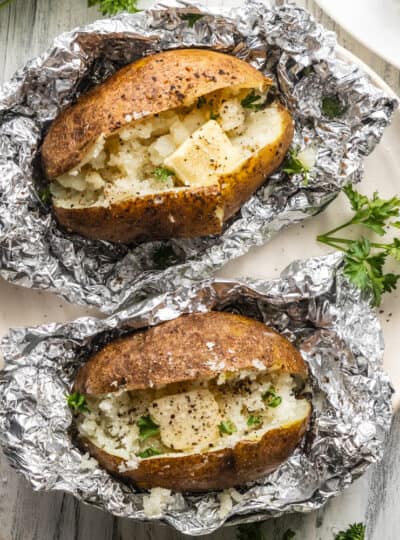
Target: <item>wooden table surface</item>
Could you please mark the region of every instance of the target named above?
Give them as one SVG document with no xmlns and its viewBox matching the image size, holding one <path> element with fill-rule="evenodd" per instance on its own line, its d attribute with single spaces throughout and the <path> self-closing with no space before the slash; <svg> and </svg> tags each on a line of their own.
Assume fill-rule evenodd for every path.
<svg viewBox="0 0 400 540">
<path fill-rule="evenodd" d="M 62 493 L 34 493 L 26 481 L 11 469 L 4 457 L 0 456 L 0 540 L 174 540 L 185 538 L 166 526 L 137 524 L 126 519 L 116 518 L 101 511 L 81 504 L 70 496 Z M 400 415 L 395 418 L 383 462 L 370 468 L 369 472 L 338 497 L 318 511 L 306 515 L 294 514 L 265 522 L 264 529 L 267 540 L 280 540 L 284 531 L 289 527 L 297 532 L 296 540 L 332 540 L 337 532 L 351 522 L 362 521 L 367 524 L 367 540 L 398 540 L 400 536 L 400 513 L 398 509 L 400 486 Z M 85 0 L 16 0 L 0 12 L 0 83 L 6 80 L 27 60 L 43 51 L 59 33 L 98 18 L 97 8 L 87 8 Z M 86 313 L 84 309 L 65 303 L 46 293 L 21 289 L 2 281 L 0 291 L 0 321 L 5 326 L 16 326 L 71 319 Z M 350 35 L 343 31 L 318 8 L 312 0 L 299 0 L 299 4 L 308 7 L 321 22 L 338 33 L 339 42 L 363 60 L 388 82 L 396 92 L 400 95 L 400 75 L 399 71 L 356 42 Z M 219 540 L 233 540 L 236 536 L 234 528 L 227 528 L 204 538 Z M 43 306 L 40 320 L 32 315 L 38 302 Z M 7 297 L 13 299 L 12 305 L 1 300 Z"/>
</svg>

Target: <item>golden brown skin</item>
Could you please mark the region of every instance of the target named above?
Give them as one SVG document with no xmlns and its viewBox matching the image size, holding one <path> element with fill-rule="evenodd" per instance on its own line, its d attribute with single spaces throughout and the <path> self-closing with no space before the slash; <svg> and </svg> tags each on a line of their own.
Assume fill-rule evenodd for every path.
<svg viewBox="0 0 400 540">
<path fill-rule="evenodd" d="M 222 312 L 211 312 L 186 315 L 154 327 L 111 342 L 93 356 L 78 372 L 73 390 L 88 395 L 95 395 L 123 390 L 146 389 L 152 386 L 216 377 L 222 371 L 254 370 L 253 360 L 257 358 L 270 370 L 288 372 L 305 380 L 308 373 L 307 366 L 298 351 L 284 338 L 262 323 L 240 315 Z M 278 467 L 295 449 L 307 429 L 312 406 L 303 419 L 267 432 L 258 440 L 242 440 L 233 448 L 226 448 L 206 453 L 172 457 L 155 457 L 141 460 L 137 468 L 121 473 L 118 468 L 125 460 L 107 453 L 85 438 L 80 441 L 84 448 L 108 471 L 133 483 L 142 488 L 163 487 L 179 491 L 201 491 L 227 488 L 254 480 Z M 216 372 L 209 363 L 210 351 L 207 342 L 213 342 L 213 362 L 225 361 L 225 367 Z"/>
<path fill-rule="evenodd" d="M 101 134 L 109 135 L 127 123 L 126 115 L 150 115 L 181 106 L 190 105 L 200 96 L 224 88 L 232 87 L 266 89 L 272 82 L 247 63 L 232 56 L 207 50 L 181 49 L 161 53 L 144 58 L 121 69 L 105 82 L 78 99 L 77 103 L 65 109 L 53 123 L 42 145 L 42 159 L 45 173 L 50 180 L 78 165 L 90 147 Z M 283 123 L 282 135 L 273 143 L 262 149 L 246 161 L 239 171 L 222 179 L 220 185 L 167 192 L 138 197 L 111 204 L 107 207 L 65 208 L 53 204 L 54 214 L 61 225 L 88 238 L 124 243 L 148 241 L 182 237 L 187 238 L 221 233 L 225 221 L 229 219 L 281 164 L 293 138 L 293 124 L 291 115 L 283 106 L 278 105 Z"/>
<path fill-rule="evenodd" d="M 198 492 L 238 486 L 257 479 L 274 470 L 289 457 L 296 447 L 307 429 L 309 420 L 309 415 L 303 420 L 269 431 L 259 440 L 242 440 L 233 448 L 225 448 L 220 450 L 202 454 L 195 454 L 179 457 L 153 458 L 142 460 L 137 468 L 121 473 L 118 468 L 124 461 L 120 458 L 109 454 L 102 450 L 86 439 L 81 441 L 84 447 L 105 469 L 118 476 L 132 482 L 141 488 L 148 489 L 155 487 L 162 487 L 178 491 L 187 491 Z"/>
<path fill-rule="evenodd" d="M 96 395 L 114 392 L 118 390 L 140 390 L 173 383 L 211 378 L 219 375 L 210 364 L 210 350 L 206 343 L 213 342 L 213 363 L 218 364 L 223 361 L 225 366 L 217 371 L 236 372 L 240 370 L 254 370 L 253 360 L 258 359 L 270 370 L 289 372 L 305 380 L 308 373 L 306 364 L 300 354 L 287 339 L 272 330 L 261 322 L 236 314 L 221 312 L 210 312 L 185 315 L 146 330 L 140 331 L 111 342 L 91 357 L 78 371 L 73 390 L 86 395 Z"/>
<path fill-rule="evenodd" d="M 148 116 L 170 109 L 191 104 L 200 96 L 224 88 L 233 87 L 265 89 L 271 84 L 271 80 L 265 77 L 252 66 L 235 57 L 212 51 L 200 49 L 181 49 L 168 51 L 145 57 L 121 69 L 104 82 L 78 99 L 77 103 L 65 109 L 52 124 L 42 146 L 42 157 L 44 169 L 48 178 L 55 178 L 79 164 L 89 148 L 101 134 L 107 136 L 127 123 L 126 115 Z"/>
</svg>

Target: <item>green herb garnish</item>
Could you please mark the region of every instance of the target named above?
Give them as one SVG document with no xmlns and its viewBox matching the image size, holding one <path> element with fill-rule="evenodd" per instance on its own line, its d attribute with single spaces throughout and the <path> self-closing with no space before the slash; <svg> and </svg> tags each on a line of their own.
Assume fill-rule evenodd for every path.
<svg viewBox="0 0 400 540">
<path fill-rule="evenodd" d="M 159 434 L 159 426 L 153 422 L 150 416 L 141 416 L 136 423 L 139 428 L 139 437 L 140 441 L 143 441 L 150 437 L 155 436 Z"/>
<path fill-rule="evenodd" d="M 354 285 L 372 296 L 372 305 L 379 306 L 383 293 L 393 291 L 396 287 L 400 274 L 384 273 L 384 264 L 389 256 L 400 263 L 400 238 L 395 238 L 390 242 L 373 242 L 362 236 L 357 239 L 351 239 L 333 236 L 339 231 L 349 226 L 360 225 L 369 229 L 381 236 L 385 235 L 388 227 L 398 227 L 397 222 L 391 219 L 400 217 L 400 197 L 394 197 L 390 199 L 381 199 L 376 192 L 369 198 L 354 190 L 350 184 L 342 189 L 349 200 L 354 213 L 353 217 L 341 225 L 317 237 L 317 240 L 345 253 L 344 266 L 344 273 Z"/>
<path fill-rule="evenodd" d="M 200 96 L 197 101 L 197 108 L 199 109 L 208 103 L 206 99 L 204 96 Z"/>
<path fill-rule="evenodd" d="M 247 421 L 247 425 L 249 426 L 260 425 L 262 422 L 262 420 L 260 416 L 250 415 Z"/>
<path fill-rule="evenodd" d="M 163 167 L 158 167 L 154 169 L 153 173 L 156 178 L 163 181 L 167 181 L 170 177 L 174 177 L 175 173 L 171 170 L 167 168 Z"/>
<path fill-rule="evenodd" d="M 321 110 L 324 114 L 328 118 L 332 119 L 343 116 L 347 109 L 347 107 L 343 105 L 338 96 L 334 95 L 329 95 L 322 98 L 321 105 Z"/>
<path fill-rule="evenodd" d="M 290 175 L 295 174 L 303 174 L 304 183 L 308 181 L 308 174 L 310 170 L 310 167 L 305 166 L 303 162 L 298 158 L 300 151 L 300 147 L 290 149 L 284 163 L 282 171 Z"/>
<path fill-rule="evenodd" d="M 51 201 L 51 192 L 49 187 L 47 185 L 47 187 L 40 189 L 38 194 L 40 199 L 43 204 L 48 205 Z M 0 6 L 1 8 L 1 4 Z"/>
<path fill-rule="evenodd" d="M 87 403 L 85 396 L 81 394 L 78 392 L 74 392 L 71 394 L 67 395 L 67 403 L 70 408 L 75 412 L 90 412 Z"/>
<path fill-rule="evenodd" d="M 147 458 L 158 455 L 162 454 L 162 452 L 153 448 L 149 447 L 150 448 L 147 448 L 143 451 L 136 454 L 137 457 L 143 458 Z"/>
<path fill-rule="evenodd" d="M 237 431 L 237 429 L 234 423 L 230 420 L 226 420 L 221 422 L 218 427 L 221 435 L 224 434 L 232 434 Z"/>
<path fill-rule="evenodd" d="M 103 15 L 114 15 L 121 11 L 126 11 L 130 13 L 135 13 L 140 11 L 137 7 L 137 0 L 88 0 L 88 8 L 96 5 L 102 14 Z"/>
<path fill-rule="evenodd" d="M 189 28 L 193 28 L 196 22 L 205 16 L 204 14 L 196 13 L 189 13 L 187 14 L 181 14 L 180 17 L 182 20 L 187 21 Z"/>
<path fill-rule="evenodd" d="M 346 531 L 342 531 L 338 533 L 334 540 L 365 540 L 365 529 L 366 531 L 365 525 L 361 523 L 357 523 L 350 526 Z"/>
<path fill-rule="evenodd" d="M 263 393 L 262 398 L 265 402 L 266 402 L 267 406 L 274 408 L 278 407 L 281 403 L 282 401 L 282 397 L 276 394 L 276 390 L 274 386 L 271 386 L 267 391 Z"/>
<path fill-rule="evenodd" d="M 216 120 L 221 116 L 217 113 L 214 113 L 213 110 L 210 114 L 210 120 Z"/>
<path fill-rule="evenodd" d="M 246 97 L 241 100 L 241 104 L 243 108 L 252 109 L 250 110 L 258 111 L 262 109 L 264 105 L 264 103 L 256 103 L 259 102 L 262 98 L 262 96 L 256 94 L 254 88 Z"/>
</svg>

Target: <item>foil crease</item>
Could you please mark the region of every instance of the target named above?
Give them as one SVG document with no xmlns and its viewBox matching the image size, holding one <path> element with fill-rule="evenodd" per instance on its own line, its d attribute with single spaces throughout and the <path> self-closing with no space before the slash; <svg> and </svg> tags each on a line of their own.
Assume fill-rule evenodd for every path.
<svg viewBox="0 0 400 540">
<path fill-rule="evenodd" d="M 120 516 L 144 521 L 143 502 L 144 493 L 120 482 L 80 453 L 71 440 L 68 430 L 73 420 L 66 401 L 76 370 L 92 352 L 111 339 L 140 328 L 159 324 L 185 313 L 221 310 L 241 313 L 269 324 L 294 343 L 310 366 L 313 413 L 310 431 L 291 457 L 273 473 L 239 489 L 242 497 L 227 515 L 221 515 L 219 494 L 177 494 L 158 518 L 186 534 L 198 535 L 210 533 L 226 522 L 233 524 L 280 515 L 286 512 L 308 512 L 316 509 L 340 492 L 382 456 L 385 440 L 390 428 L 392 387 L 387 376 L 382 370 L 383 336 L 376 314 L 343 276 L 341 255 L 334 253 L 327 256 L 292 263 L 277 279 L 271 281 L 207 279 L 131 306 L 105 319 L 81 318 L 74 322 L 11 330 L 1 343 L 6 365 L 0 376 L 0 442 L 11 464 L 29 480 L 35 490 L 65 490 L 81 500 Z"/>
<path fill-rule="evenodd" d="M 301 221 L 321 211 L 337 194 L 343 183 L 360 181 L 363 173 L 362 159 L 374 149 L 389 121 L 397 102 L 383 94 L 358 67 L 339 60 L 335 54 L 336 37 L 313 20 L 309 13 L 293 5 L 275 6 L 249 0 L 242 7 L 234 9 L 211 9 L 198 4 L 170 3 L 133 15 L 125 14 L 88 25 L 60 35 L 43 55 L 32 60 L 0 90 L 0 275 L 12 283 L 52 291 L 69 301 L 96 307 L 109 313 L 152 295 L 172 290 L 192 279 L 204 279 L 230 260 L 247 252 L 251 246 L 262 244 L 282 228 Z M 317 162 L 307 186 L 301 174 L 289 178 L 283 173 L 278 173 L 248 201 L 227 225 L 220 236 L 128 246 L 88 240 L 61 230 L 41 197 L 44 188 L 39 149 L 44 133 L 60 110 L 93 85 L 103 80 L 118 68 L 145 55 L 167 49 L 192 46 L 210 48 L 235 55 L 251 63 L 275 81 L 281 99 L 292 110 L 296 123 L 294 145 L 314 145 L 317 149 Z M 342 118 L 329 119 L 320 112 L 321 98 L 327 95 L 337 95 L 346 111 Z M 205 15 L 191 26 L 185 17 L 189 12 Z"/>
</svg>

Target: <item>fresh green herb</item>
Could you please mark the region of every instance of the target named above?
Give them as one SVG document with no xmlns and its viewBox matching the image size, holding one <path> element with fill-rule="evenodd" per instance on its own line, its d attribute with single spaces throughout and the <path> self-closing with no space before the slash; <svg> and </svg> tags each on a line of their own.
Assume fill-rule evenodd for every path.
<svg viewBox="0 0 400 540">
<path fill-rule="evenodd" d="M 343 116 L 347 109 L 347 107 L 343 105 L 338 96 L 334 95 L 327 95 L 322 98 L 321 109 L 325 116 L 331 119 Z"/>
<path fill-rule="evenodd" d="M 391 219 L 400 217 L 400 198 L 394 197 L 386 200 L 380 198 L 376 192 L 369 198 L 354 190 L 351 185 L 347 185 L 343 190 L 349 201 L 354 212 L 353 217 L 341 225 L 317 237 L 317 240 L 345 253 L 344 266 L 344 274 L 360 289 L 371 295 L 373 306 L 379 306 L 383 293 L 393 291 L 396 287 L 400 274 L 384 273 L 384 264 L 389 256 L 400 263 L 400 239 L 396 238 L 389 243 L 379 242 L 372 242 L 362 236 L 356 240 L 334 236 L 339 231 L 349 226 L 360 225 L 369 229 L 381 236 L 385 235 L 388 228 L 392 226 L 397 227 L 397 222 Z"/>
<path fill-rule="evenodd" d="M 137 426 L 139 427 L 139 437 L 140 441 L 143 441 L 150 437 L 155 436 L 159 434 L 159 426 L 153 422 L 150 416 L 141 416 L 137 422 Z"/>
<path fill-rule="evenodd" d="M 204 96 L 200 96 L 197 101 L 197 108 L 199 109 L 208 103 L 206 99 Z"/>
<path fill-rule="evenodd" d="M 334 540 L 365 540 L 365 525 L 361 523 L 357 523 L 350 526 L 346 531 L 342 531 L 338 533 Z"/>
<path fill-rule="evenodd" d="M 237 431 L 237 429 L 234 423 L 230 420 L 226 420 L 221 422 L 218 427 L 221 435 L 224 434 L 232 434 Z"/>
<path fill-rule="evenodd" d="M 219 118 L 219 114 L 218 113 L 214 113 L 213 110 L 210 114 L 210 120 L 217 120 Z"/>
<path fill-rule="evenodd" d="M 187 21 L 189 28 L 193 28 L 196 22 L 205 16 L 204 14 L 196 13 L 189 13 L 187 14 L 181 14 L 180 17 L 182 20 Z"/>
<path fill-rule="evenodd" d="M 263 422 L 262 421 L 261 417 L 253 415 L 250 415 L 247 421 L 247 425 L 250 426 L 259 425 Z"/>
<path fill-rule="evenodd" d="M 283 534 L 282 540 L 290 540 L 296 536 L 296 534 L 293 530 L 289 529 Z"/>
<path fill-rule="evenodd" d="M 70 408 L 75 412 L 90 412 L 88 407 L 87 404 L 86 399 L 83 395 L 78 392 L 74 392 L 71 394 L 67 395 L 67 403 Z"/>
<path fill-rule="evenodd" d="M 306 77 L 310 75 L 313 71 L 313 70 L 312 66 L 308 66 L 304 68 L 302 72 L 303 76 Z"/>
<path fill-rule="evenodd" d="M 166 181 L 171 177 L 175 176 L 175 173 L 171 170 L 167 168 L 163 167 L 158 167 L 154 169 L 153 173 L 156 178 L 163 181 Z"/>
<path fill-rule="evenodd" d="M 114 15 L 121 11 L 126 11 L 131 13 L 135 13 L 140 11 L 137 7 L 137 0 L 88 0 L 88 6 L 91 7 L 96 5 L 102 14 L 103 15 Z"/>
<path fill-rule="evenodd" d="M 143 451 L 136 454 L 137 457 L 143 458 L 147 458 L 158 455 L 162 454 L 162 452 L 153 448 L 149 447 L 150 448 L 147 448 Z"/>
<path fill-rule="evenodd" d="M 241 104 L 243 108 L 252 109 L 250 110 L 258 111 L 262 109 L 264 105 L 264 103 L 256 103 L 259 102 L 262 98 L 262 96 L 256 94 L 254 88 L 246 97 L 241 100 Z"/>
<path fill-rule="evenodd" d="M 267 406 L 274 408 L 278 407 L 281 403 L 282 401 L 282 397 L 276 394 L 276 390 L 274 386 L 270 386 L 270 387 L 267 391 L 263 393 L 262 398 L 265 402 L 266 402 Z"/>
<path fill-rule="evenodd" d="M 39 190 L 39 197 L 42 203 L 46 205 L 48 205 L 51 201 L 51 195 L 50 188 L 48 187 L 46 187 Z"/>
<path fill-rule="evenodd" d="M 283 166 L 282 171 L 290 175 L 295 174 L 302 174 L 303 176 L 304 182 L 308 182 L 308 174 L 310 170 L 310 167 L 305 166 L 303 162 L 298 158 L 300 151 L 300 147 L 290 149 L 287 156 Z"/>
<path fill-rule="evenodd" d="M 266 538 L 262 531 L 263 522 L 258 522 L 256 523 L 251 523 L 239 525 L 237 531 L 238 532 L 237 536 L 237 540 L 266 540 Z"/>
</svg>

